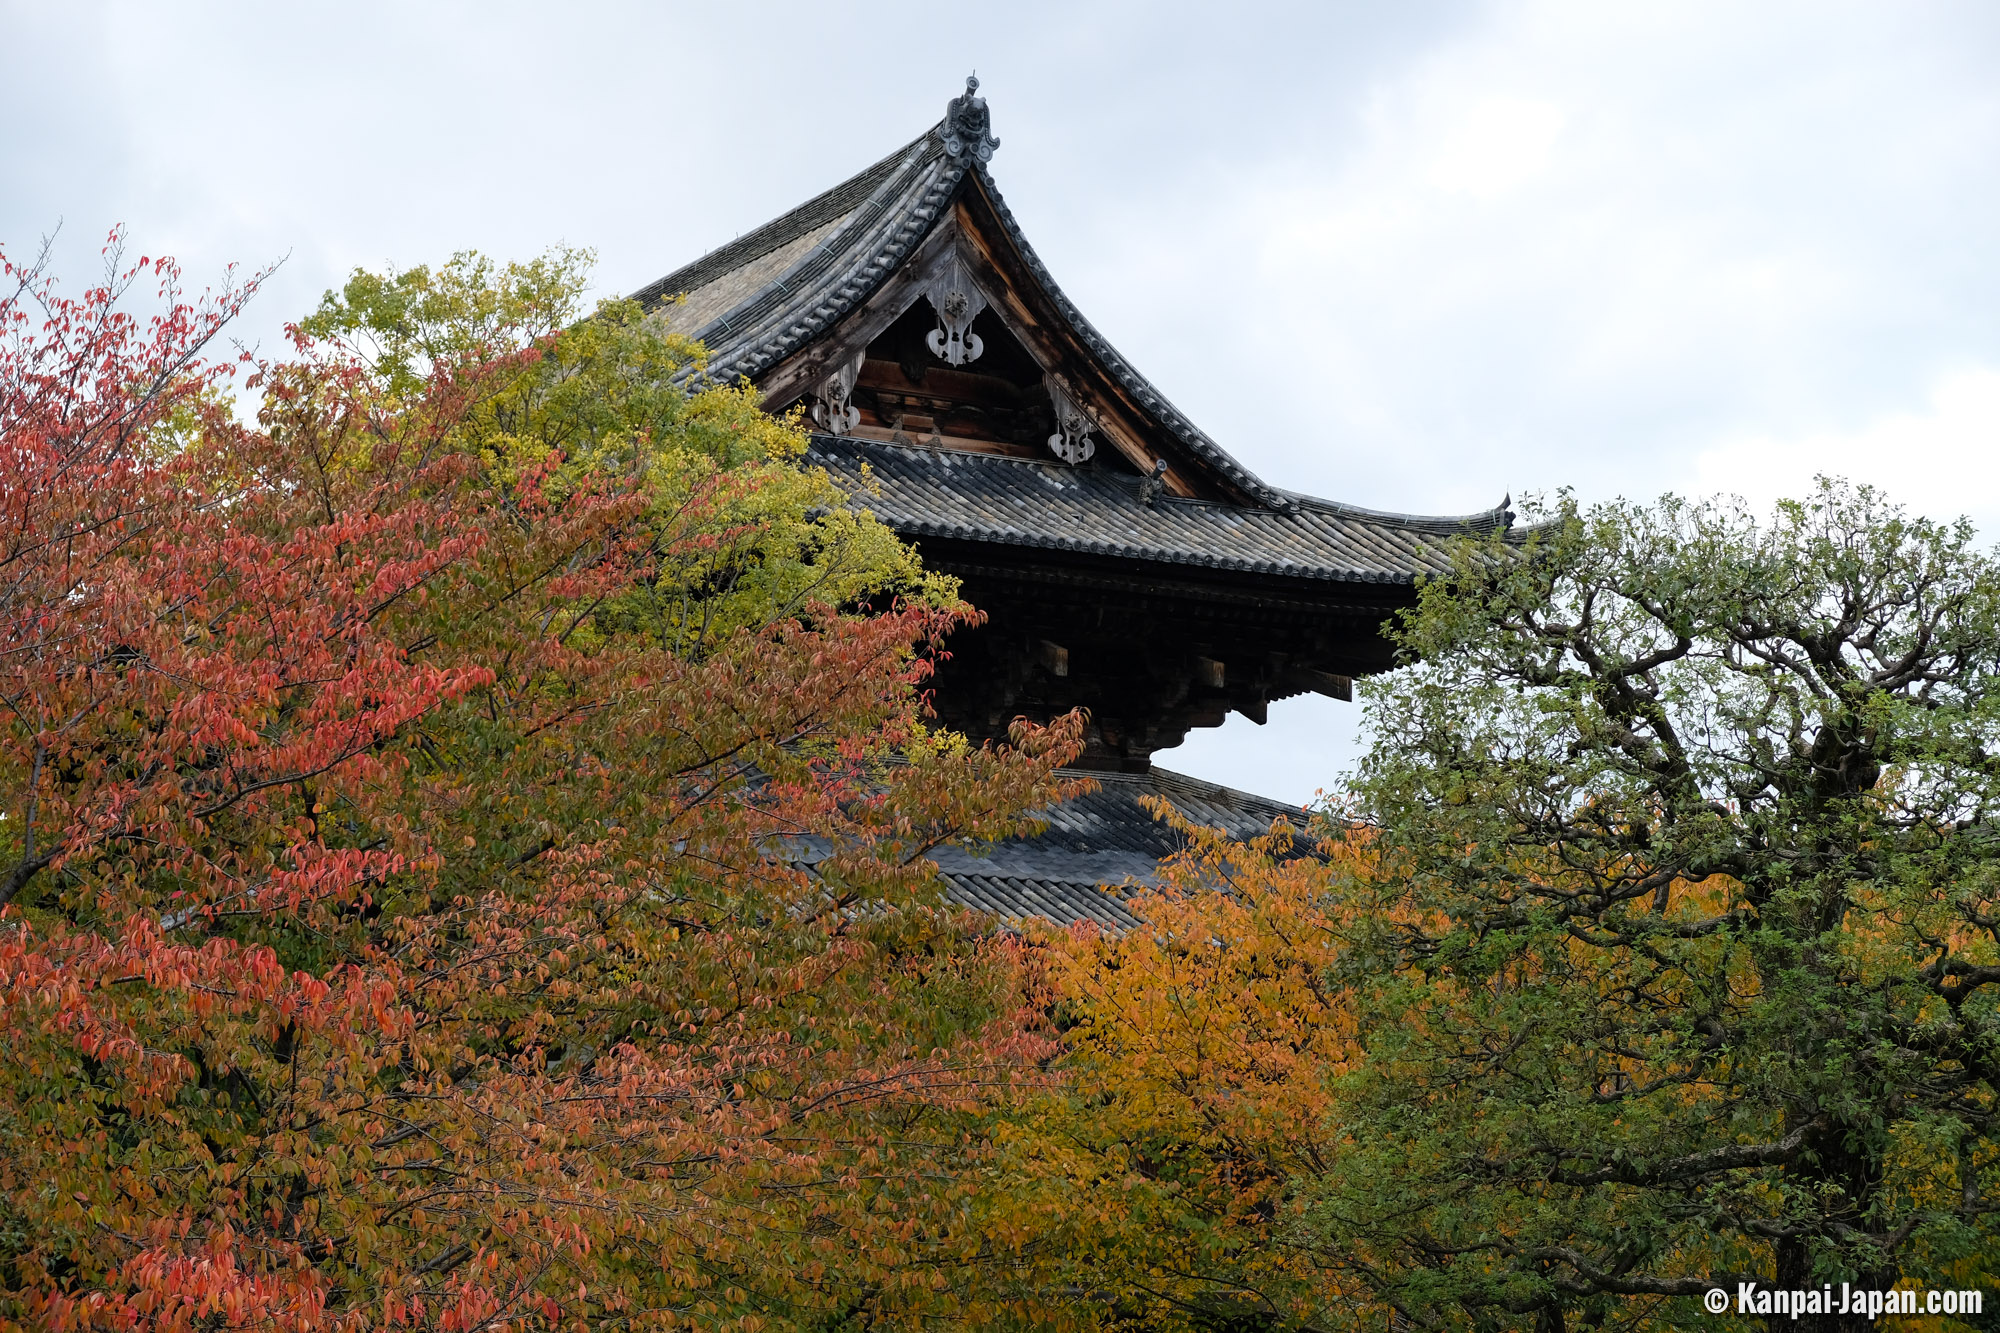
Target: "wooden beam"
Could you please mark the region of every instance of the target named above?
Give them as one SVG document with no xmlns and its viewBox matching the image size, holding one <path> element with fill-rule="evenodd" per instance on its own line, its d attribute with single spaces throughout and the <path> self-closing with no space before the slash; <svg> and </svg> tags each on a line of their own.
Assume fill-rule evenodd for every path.
<svg viewBox="0 0 2000 1333">
<path fill-rule="evenodd" d="M 1067 677 L 1069 673 L 1069 654 L 1067 648 L 1048 640 L 1039 640 L 1038 653 L 1040 663 L 1056 677 Z"/>
<path fill-rule="evenodd" d="M 1305 668 L 1304 674 L 1314 692 L 1345 702 L 1353 702 L 1353 679 L 1348 676 Z"/>
<path fill-rule="evenodd" d="M 1226 672 L 1224 663 L 1207 657 L 1199 656 L 1194 658 L 1196 680 L 1209 688 L 1220 689 L 1225 687 Z"/>
</svg>

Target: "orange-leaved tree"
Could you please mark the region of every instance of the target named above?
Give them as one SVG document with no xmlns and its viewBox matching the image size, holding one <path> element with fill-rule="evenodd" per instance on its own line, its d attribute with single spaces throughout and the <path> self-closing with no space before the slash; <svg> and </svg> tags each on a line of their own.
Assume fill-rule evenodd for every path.
<svg viewBox="0 0 2000 1333">
<path fill-rule="evenodd" d="M 1086 927 L 1044 934 L 1064 1013 L 1064 1082 L 1042 1092 L 1010 1127 L 1008 1146 L 1032 1196 L 1064 1234 L 1070 1291 L 1145 1327 L 1348 1326 L 1367 1302 L 1288 1242 L 1299 1221 L 1299 1184 L 1326 1171 L 1342 1152 L 1344 1131 L 1333 1088 L 1357 1056 L 1357 1034 L 1337 971 L 1347 920 L 1338 886 L 1372 869 L 1367 843 L 1311 821 L 1277 825 L 1263 838 L 1235 842 L 1161 804 L 1154 812 L 1180 832 L 1186 850 L 1162 865 L 1161 883 L 1136 901 L 1143 925 L 1119 937 Z"/>
<path fill-rule="evenodd" d="M 55 1328 L 812 1326 L 914 1316 L 994 1322 L 1034 1295 L 1018 1230 L 991 1202 L 981 1117 L 1046 1054 L 1032 972 L 1009 941 L 939 900 L 929 847 L 1005 834 L 1065 789 L 1054 770 L 1078 743 L 1073 725 L 1020 733 L 1016 747 L 976 750 L 927 726 L 920 692 L 939 638 L 974 614 L 797 456 L 799 437 L 744 390 L 702 381 L 698 351 L 628 304 L 578 318 L 582 256 L 497 268 L 478 259 L 355 280 L 299 327 L 291 355 L 254 368 L 258 421 L 242 422 L 203 352 L 249 288 L 191 307 L 171 285 L 150 328 L 119 313 L 126 286 L 159 264 L 117 265 L 109 281 L 76 301 L 14 267 L 0 358 L 0 683 L 6 806 L 0 844 L 0 1319 Z"/>
</svg>

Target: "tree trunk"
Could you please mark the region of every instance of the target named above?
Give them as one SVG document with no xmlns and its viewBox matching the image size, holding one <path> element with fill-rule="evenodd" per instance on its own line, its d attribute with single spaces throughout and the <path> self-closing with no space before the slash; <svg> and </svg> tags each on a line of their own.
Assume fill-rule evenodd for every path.
<svg viewBox="0 0 2000 1333">
<path fill-rule="evenodd" d="M 1828 1220 L 1837 1220 L 1857 1230 L 1869 1230 L 1868 1210 L 1873 1203 L 1882 1178 L 1882 1163 L 1877 1152 L 1847 1150 L 1845 1133 L 1835 1125 L 1808 1140 L 1808 1156 L 1814 1164 L 1797 1172 L 1808 1176 L 1817 1184 L 1833 1183 L 1839 1187 L 1844 1203 L 1828 1213 Z M 1803 1238 L 1787 1237 L 1777 1245 L 1775 1290 L 1809 1290 L 1827 1286 L 1826 1279 L 1813 1274 L 1810 1248 Z M 1873 1333 L 1876 1327 L 1865 1314 L 1851 1311 L 1799 1316 L 1773 1315 L 1767 1323 L 1772 1330 L 1782 1328 L 1800 1333 Z M 1838 1311 L 1842 1280 L 1858 1290 L 1893 1288 L 1902 1274 L 1893 1261 L 1877 1267 L 1844 1272 L 1833 1280 L 1833 1303 Z"/>
</svg>

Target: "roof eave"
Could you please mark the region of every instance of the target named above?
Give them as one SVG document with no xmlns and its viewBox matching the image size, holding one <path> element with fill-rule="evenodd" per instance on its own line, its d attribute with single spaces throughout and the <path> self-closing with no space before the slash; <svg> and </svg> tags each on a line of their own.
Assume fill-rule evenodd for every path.
<svg viewBox="0 0 2000 1333">
<path fill-rule="evenodd" d="M 1280 511 L 1290 508 L 1291 494 L 1265 482 L 1190 421 L 1172 402 L 1109 343 L 1061 288 L 1034 249 L 999 190 L 990 170 L 984 163 L 975 163 L 971 172 L 1012 247 L 1048 305 L 1058 313 L 1072 336 L 1098 361 L 1110 378 L 1146 412 L 1158 427 L 1186 451 L 1215 471 L 1229 486 L 1254 501 Z"/>
</svg>

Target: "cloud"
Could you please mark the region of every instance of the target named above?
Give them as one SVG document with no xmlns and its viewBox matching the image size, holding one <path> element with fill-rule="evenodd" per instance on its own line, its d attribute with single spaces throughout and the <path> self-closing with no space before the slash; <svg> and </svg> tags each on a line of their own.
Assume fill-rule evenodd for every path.
<svg viewBox="0 0 2000 1333">
<path fill-rule="evenodd" d="M 2000 50 L 1993 24 L 1962 6 L 1620 5 L 1534 0 L 1490 7 L 1319 114 L 1318 132 L 1242 162 L 1228 180 L 1185 180 L 1164 228 L 1193 260 L 1152 242 L 1140 208 L 1095 261 L 1090 307 L 1132 356 L 1231 448 L 1284 484 L 1383 507 L 1438 512 L 1489 504 L 1503 491 L 1574 485 L 1586 496 L 1649 495 L 1685 483 L 1693 457 L 1746 434 L 1790 438 L 1829 426 L 1845 430 L 1920 404 L 1944 366 L 2000 363 L 2000 263 L 1987 240 L 2000 226 L 2000 94 L 1987 73 Z M 1236 374 L 1212 373 L 1215 347 Z"/>
<path fill-rule="evenodd" d="M 1200 284 L 1202 339 L 1192 341 L 1165 308 L 1128 322 L 1153 344 L 1126 348 L 1226 444 L 1284 485 L 1388 508 L 1446 513 L 1569 484 L 1586 500 L 1727 489 L 1760 503 L 1806 490 L 1817 472 L 1849 474 L 1934 517 L 1969 513 L 1987 534 L 2000 534 L 2000 380 L 2000 175 L 2000 88 L 1989 75 L 2000 48 L 1992 18 L 1966 5 L 1621 5 L 1532 0 L 1494 5 L 1401 64 L 1383 65 L 1346 115 L 1321 124 L 1327 141 L 1246 164 L 1229 184 L 1189 192 L 1174 227 L 1215 238 L 1184 271 L 1143 243 L 1101 284 L 1112 303 L 1142 299 L 1148 273 L 1183 272 Z M 1329 706 L 1260 730 L 1239 717 L 1160 756 L 1164 764 L 1299 800 L 1354 755 L 1351 715 Z M 1234 374 L 1203 373 L 1220 346 Z"/>
<path fill-rule="evenodd" d="M 1516 97 L 1495 97 L 1464 109 L 1439 138 L 1421 174 L 1425 182 L 1440 190 L 1486 199 L 1496 198 L 1546 172 L 1556 140 L 1567 119 L 1562 110 L 1550 102 Z"/>
<path fill-rule="evenodd" d="M 1277 484 L 1383 508 L 1456 513 L 1567 483 L 1588 500 L 1717 487 L 1765 496 L 1802 490 L 1817 469 L 1853 472 L 1922 509 L 2000 524 L 1993 471 L 1984 461 L 2000 347 L 2000 8 L 1962 2 L 1494 0 L 1246 4 L 1224 25 L 1196 4 L 1039 4 L 1006 26 L 976 8 L 779 0 L 752 9 L 598 0 L 557 24 L 528 4 L 405 6 L 366 0 L 323 12 L 226 0 L 1 5 L 0 101 L 22 132 L 0 141 L 0 239 L 16 254 L 63 217 L 80 279 L 107 224 L 124 219 L 141 250 L 176 252 L 201 281 L 230 261 L 293 257 L 252 311 L 248 333 L 267 342 L 353 264 L 433 261 L 469 244 L 512 258 L 566 238 L 601 249 L 606 286 L 631 290 L 859 169 L 928 124 L 976 66 L 1003 142 L 994 174 L 1044 260 L 1104 334 L 1209 433 Z M 1200 733 L 1164 763 L 1302 799 L 1351 747 L 1351 709 L 1290 708 L 1284 724 Z M 904 76 L 877 78 L 891 27 Z"/>
<path fill-rule="evenodd" d="M 1803 482 L 1820 473 L 1872 484 L 1915 511 L 1943 521 L 1969 515 L 1989 543 L 2000 536 L 2000 367 L 1953 370 L 1936 378 L 1922 407 L 1885 413 L 1854 428 L 1820 430 L 1794 435 L 1742 434 L 1720 442 L 1695 456 L 1692 472 L 1696 491 L 1734 493 L 1759 506 L 1803 492 Z"/>
</svg>

